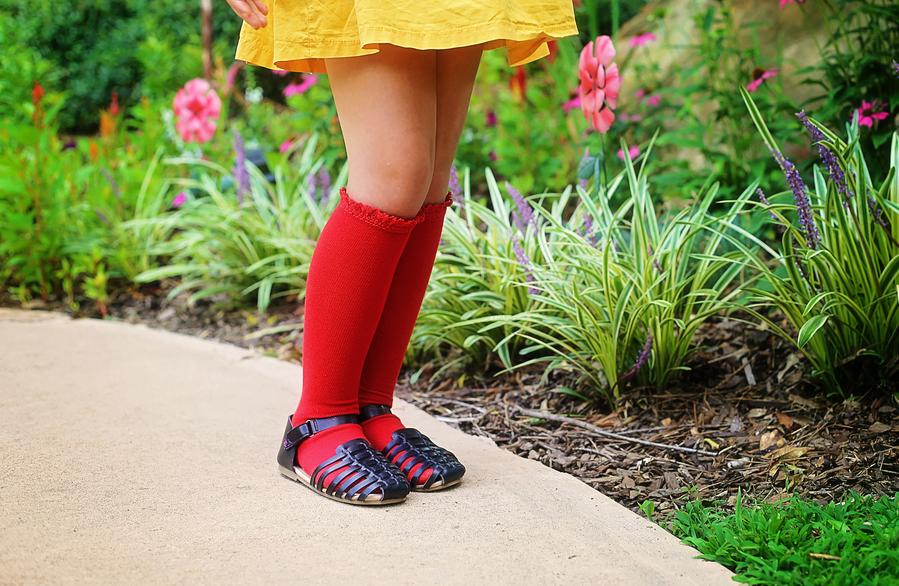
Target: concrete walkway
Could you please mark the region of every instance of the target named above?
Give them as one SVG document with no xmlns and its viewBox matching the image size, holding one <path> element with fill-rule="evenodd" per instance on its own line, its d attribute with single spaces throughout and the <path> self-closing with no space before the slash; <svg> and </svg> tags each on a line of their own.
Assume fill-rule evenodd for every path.
<svg viewBox="0 0 899 586">
<path fill-rule="evenodd" d="M 405 403 L 397 408 L 404 419 L 456 453 L 469 469 L 462 486 L 444 493 L 411 495 L 406 503 L 381 509 L 354 507 L 323 499 L 278 475 L 275 457 L 285 421 L 295 402 L 300 368 L 233 346 L 112 321 L 73 320 L 55 313 L 0 311 L 0 584 L 98 583 L 109 584 L 177 583 L 432 584 L 730 584 L 730 573 L 720 566 L 693 558 L 697 554 L 666 532 L 567 475 L 499 449 L 488 440 L 464 435 Z"/>
</svg>

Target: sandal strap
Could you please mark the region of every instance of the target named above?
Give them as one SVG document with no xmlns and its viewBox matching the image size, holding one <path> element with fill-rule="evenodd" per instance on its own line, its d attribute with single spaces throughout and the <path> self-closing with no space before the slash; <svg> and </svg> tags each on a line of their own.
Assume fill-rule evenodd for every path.
<svg viewBox="0 0 899 586">
<path fill-rule="evenodd" d="M 338 446 L 334 456 L 321 463 L 310 476 L 310 482 L 315 488 L 329 495 L 344 499 L 364 500 L 375 491 L 380 489 L 382 493 L 382 500 L 393 499 L 404 496 L 408 491 L 408 483 L 405 477 L 364 439 L 353 439 Z M 335 476 L 331 474 L 339 471 Z"/>
<path fill-rule="evenodd" d="M 285 450 L 291 450 L 302 441 L 314 434 L 329 428 L 344 424 L 357 423 L 359 419 L 357 415 L 340 415 L 332 417 L 309 419 L 293 428 L 284 435 L 283 446 Z"/>
<path fill-rule="evenodd" d="M 391 413 L 391 407 L 383 404 L 362 405 L 360 408 L 359 420 L 364 421 L 377 416 Z"/>
<path fill-rule="evenodd" d="M 405 475 L 417 466 L 421 465 L 413 476 L 409 480 L 413 486 L 418 485 L 419 478 L 423 475 L 426 470 L 431 469 L 431 474 L 422 487 L 426 489 L 439 480 L 450 482 L 459 478 L 465 473 L 465 468 L 451 452 L 435 444 L 426 436 L 416 429 L 412 428 L 404 428 L 394 432 L 392 441 L 382 451 L 388 460 L 398 467 Z"/>
</svg>

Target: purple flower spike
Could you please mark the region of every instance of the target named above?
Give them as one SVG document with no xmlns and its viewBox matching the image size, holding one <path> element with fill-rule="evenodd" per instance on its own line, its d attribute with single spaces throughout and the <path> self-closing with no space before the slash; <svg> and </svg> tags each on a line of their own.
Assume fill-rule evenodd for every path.
<svg viewBox="0 0 899 586">
<path fill-rule="evenodd" d="M 634 377 L 645 365 L 650 357 L 653 344 L 653 339 L 652 334 L 649 334 L 633 366 L 620 378 L 620 382 L 626 381 Z"/>
<path fill-rule="evenodd" d="M 453 195 L 458 195 L 462 193 L 462 188 L 459 184 L 459 172 L 456 168 L 456 164 L 450 165 L 450 173 L 449 190 L 453 192 Z"/>
<path fill-rule="evenodd" d="M 244 142 L 240 133 L 235 128 L 234 133 L 235 164 L 233 170 L 235 181 L 237 198 L 239 203 L 242 203 L 244 196 L 250 192 L 250 178 L 246 163 L 246 152 Z"/>
<path fill-rule="evenodd" d="M 112 224 L 111 223 L 108 218 L 103 212 L 98 209 L 94 210 L 98 218 L 104 223 L 108 225 Z"/>
<path fill-rule="evenodd" d="M 756 194 L 760 201 L 767 206 L 771 206 L 770 202 L 761 188 L 760 187 L 756 189 Z M 779 220 L 774 212 L 769 210 L 769 214 L 773 220 Z"/>
<path fill-rule="evenodd" d="M 778 151 L 773 151 L 773 155 L 785 174 L 786 179 L 793 193 L 800 224 L 808 245 L 811 249 L 817 249 L 820 242 L 820 234 L 816 225 L 811 204 L 806 187 L 799 172 L 793 164 Z"/>
<path fill-rule="evenodd" d="M 653 266 L 657 272 L 661 274 L 664 271 L 651 245 L 647 245 L 647 251 L 649 255 L 652 259 Z"/>
<path fill-rule="evenodd" d="M 318 184 L 322 190 L 322 199 L 326 198 L 330 199 L 331 195 L 331 177 L 329 171 L 325 167 L 321 167 L 318 172 L 317 179 Z"/>
<path fill-rule="evenodd" d="M 833 152 L 822 143 L 827 139 L 820 129 L 811 123 L 804 111 L 800 111 L 796 115 L 808 133 L 816 147 L 829 176 L 845 199 L 853 198 L 853 194 L 847 185 L 843 171 L 839 164 L 837 159 Z"/>
<path fill-rule="evenodd" d="M 121 190 L 114 176 L 106 167 L 100 169 L 102 173 L 109 183 L 113 194 L 116 198 L 121 199 Z"/>
<path fill-rule="evenodd" d="M 899 78 L 899 62 L 893 60 L 891 64 L 893 69 L 894 75 L 898 76 Z"/>
<path fill-rule="evenodd" d="M 317 199 L 317 189 L 318 181 L 317 177 L 315 173 L 309 173 L 306 178 L 306 185 L 307 191 L 313 199 Z"/>
<path fill-rule="evenodd" d="M 513 249 L 517 260 L 520 266 L 524 269 L 526 280 L 526 282 L 531 283 L 535 281 L 532 271 L 531 262 L 521 244 L 518 234 L 513 234 Z M 529 294 L 537 294 L 540 290 L 530 285 L 528 289 Z"/>
<path fill-rule="evenodd" d="M 506 187 L 515 204 L 516 208 L 513 212 L 513 221 L 518 230 L 524 233 L 528 223 L 535 223 L 534 210 L 518 190 L 516 190 L 509 182 L 505 182 Z"/>
</svg>

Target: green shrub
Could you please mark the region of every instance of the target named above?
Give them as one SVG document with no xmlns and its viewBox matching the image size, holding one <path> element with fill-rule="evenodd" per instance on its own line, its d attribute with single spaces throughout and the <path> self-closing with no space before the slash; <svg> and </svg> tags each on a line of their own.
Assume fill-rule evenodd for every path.
<svg viewBox="0 0 899 586">
<path fill-rule="evenodd" d="M 650 151 L 637 171 L 628 156 L 625 171 L 596 192 L 595 197 L 579 188 L 580 204 L 571 221 L 563 222 L 547 214 L 545 230 L 537 234 L 545 263 L 534 270 L 540 305 L 537 309 L 520 316 L 521 334 L 554 354 L 546 368 L 573 368 L 600 395 L 614 404 L 621 384 L 631 379 L 660 388 L 682 369 L 694 350 L 693 338 L 698 328 L 729 305 L 741 292 L 737 278 L 741 270 L 726 259 L 734 254 L 724 251 L 721 229 L 709 230 L 709 224 L 729 226 L 753 191 L 749 188 L 717 219 L 708 213 L 718 191 L 714 184 L 703 190 L 694 204 L 674 215 L 660 217 L 655 209 L 646 166 Z M 627 187 L 626 202 L 614 210 L 611 202 L 623 182 Z"/>
<path fill-rule="evenodd" d="M 886 119 L 875 122 L 869 129 L 860 129 L 859 140 L 875 179 L 882 179 L 881 171 L 889 168 L 886 149 L 879 148 L 889 141 L 896 126 L 895 117 L 899 103 L 899 77 L 894 66 L 897 56 L 896 48 L 899 44 L 899 4 L 891 0 L 834 0 L 820 6 L 831 14 L 829 21 L 832 27 L 829 37 L 824 45 L 820 61 L 809 69 L 810 83 L 820 86 L 821 92 L 810 104 L 819 119 L 832 125 L 850 121 L 855 111 L 866 101 L 876 104 L 875 110 L 890 112 Z"/>
<path fill-rule="evenodd" d="M 697 502 L 689 503 L 673 518 L 673 533 L 701 552 L 703 558 L 721 563 L 736 573 L 735 581 L 750 584 L 812 586 L 816 585 L 837 586 L 886 585 L 899 583 L 899 495 L 875 497 L 850 493 L 844 502 L 822 505 L 796 497 L 777 504 L 761 504 L 747 508 L 739 495 L 732 514 Z"/>
<path fill-rule="evenodd" d="M 147 3 L 136 0 L 79 0 L 67 2 L 64 8 L 51 0 L 36 0 L 25 3 L 12 0 L 0 0 L 0 20 L 16 32 L 6 53 L 40 56 L 41 60 L 18 70 L 30 77 L 0 79 L 0 84 L 20 83 L 28 87 L 35 81 L 40 81 L 50 89 L 67 93 L 67 101 L 60 118 L 60 127 L 65 132 L 87 132 L 97 128 L 97 112 L 109 104 L 113 91 L 117 92 L 124 107 L 134 103 L 143 95 L 158 98 L 173 92 L 185 81 L 200 73 L 200 3 L 165 0 Z M 226 63 L 232 61 L 240 20 L 222 3 L 215 3 L 214 18 L 215 53 Z M 42 77 L 48 71 L 43 63 L 51 63 L 54 79 Z M 7 74 L 5 66 L 0 73 Z"/>
<path fill-rule="evenodd" d="M 64 298 L 71 307 L 77 308 L 81 297 L 93 298 L 102 313 L 105 309 L 108 282 L 115 279 L 132 280 L 137 273 L 150 268 L 152 260 L 145 247 L 146 234 L 134 235 L 122 229 L 122 222 L 137 217 L 156 214 L 162 205 L 163 180 L 155 168 L 159 153 L 147 152 L 148 144 L 138 145 L 125 141 L 114 132 L 104 137 L 65 144 L 56 134 L 55 117 L 62 103 L 41 102 L 37 105 L 35 123 L 14 123 L 7 120 L 0 134 L 0 283 L 18 300 Z"/>
<path fill-rule="evenodd" d="M 848 143 L 811 119 L 807 122 L 817 148 L 825 159 L 823 168 L 815 166 L 813 188 L 807 188 L 796 168 L 783 155 L 748 93 L 743 94 L 754 121 L 767 144 L 787 172 L 788 191 L 773 195 L 765 207 L 785 230 L 780 248 L 774 250 L 744 230 L 743 237 L 760 245 L 769 258 L 760 258 L 756 251 L 734 240 L 743 252 L 741 261 L 760 274 L 766 286 L 754 289 L 755 302 L 747 309 L 774 331 L 802 351 L 828 391 L 862 394 L 872 387 L 895 388 L 895 378 L 899 371 L 899 173 L 899 135 L 893 134 L 888 174 L 881 185 L 875 185 L 861 148 L 857 123 L 850 127 Z M 782 328 L 778 316 L 764 312 L 775 307 L 786 319 L 790 327 Z M 798 226 L 791 220 L 794 215 L 799 218 Z"/>
<path fill-rule="evenodd" d="M 488 170 L 488 188 L 492 210 L 471 200 L 467 182 L 461 211 L 449 210 L 432 282 L 412 342 L 419 353 L 438 355 L 441 349 L 456 348 L 471 363 L 486 365 L 494 352 L 507 371 L 532 364 L 545 364 L 544 378 L 557 371 L 574 371 L 590 389 L 586 394 L 615 403 L 620 385 L 632 379 L 660 387 L 683 368 L 693 351 L 696 330 L 740 294 L 735 253 L 724 251 L 721 225 L 729 226 L 753 191 L 748 188 L 718 219 L 708 213 L 718 191 L 714 184 L 703 191 L 694 205 L 672 216 L 659 216 L 653 205 L 645 159 L 638 172 L 628 157 L 625 170 L 594 191 L 568 188 L 561 193 L 524 198 L 511 189 L 512 205 L 503 196 Z M 614 211 L 611 203 L 625 184 L 625 203 Z"/>
<path fill-rule="evenodd" d="M 213 296 L 225 306 L 239 306 L 251 297 L 261 311 L 266 310 L 273 299 L 289 295 L 302 296 L 309 263 L 316 240 L 338 198 L 335 194 L 345 175 L 345 170 L 325 194 L 307 181 L 321 170 L 322 160 L 314 158 L 317 140 L 313 138 L 306 143 L 302 153 L 287 165 L 287 156 L 281 155 L 270 182 L 252 163 L 247 163 L 250 176 L 249 190 L 242 198 L 237 195 L 231 169 L 212 162 L 194 158 L 171 159 L 166 163 L 178 167 L 194 167 L 194 176 L 173 181 L 168 197 L 174 199 L 180 191 L 185 201 L 175 212 L 163 212 L 158 217 L 126 223 L 128 229 L 142 230 L 154 227 L 168 234 L 152 247 L 151 253 L 167 260 L 162 266 L 143 272 L 135 278 L 139 282 L 149 282 L 168 277 L 178 277 L 181 283 L 169 292 L 169 299 L 184 291 L 191 291 L 190 302 Z"/>
<path fill-rule="evenodd" d="M 516 247 L 520 247 L 518 253 L 536 261 L 540 259 L 534 236 L 535 224 L 528 222 L 525 233 L 520 233 L 514 224 L 513 216 L 529 213 L 510 201 L 510 194 L 519 197 L 518 192 L 507 185 L 508 195 L 503 195 L 489 168 L 486 172 L 489 206 L 472 199 L 470 176 L 466 171 L 461 198 L 447 213 L 434 270 L 411 343 L 413 350 L 420 357 L 441 356 L 442 369 L 461 364 L 487 370 L 496 358 L 506 367 L 514 365 L 525 340 L 516 336 L 518 329 L 517 323 L 499 323 L 504 317 L 517 315 L 532 309 L 537 300 L 528 292 L 528 273 L 516 255 Z M 568 199 L 564 194 L 561 201 L 554 200 L 557 208 Z M 457 355 L 453 357 L 447 350 L 457 350 Z"/>
</svg>

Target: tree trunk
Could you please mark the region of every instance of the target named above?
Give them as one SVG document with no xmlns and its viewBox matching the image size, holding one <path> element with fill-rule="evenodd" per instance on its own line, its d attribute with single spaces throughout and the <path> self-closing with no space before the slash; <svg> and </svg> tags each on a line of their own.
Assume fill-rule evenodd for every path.
<svg viewBox="0 0 899 586">
<path fill-rule="evenodd" d="M 213 74 L 212 43 L 212 0 L 201 0 L 202 39 L 203 45 L 203 64 L 204 76 L 206 80 L 211 81 Z"/>
</svg>

